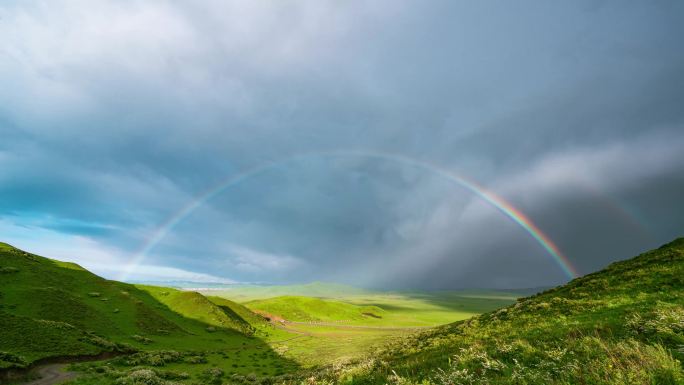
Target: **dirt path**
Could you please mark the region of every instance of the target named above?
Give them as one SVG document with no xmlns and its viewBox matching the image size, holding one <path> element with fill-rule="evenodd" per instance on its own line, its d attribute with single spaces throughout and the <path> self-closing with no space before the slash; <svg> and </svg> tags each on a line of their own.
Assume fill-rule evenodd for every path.
<svg viewBox="0 0 684 385">
<path fill-rule="evenodd" d="M 32 372 L 40 377 L 40 378 L 23 384 L 25 385 L 51 385 L 58 384 L 76 377 L 78 373 L 62 371 L 68 364 L 50 364 L 38 367 Z"/>
</svg>

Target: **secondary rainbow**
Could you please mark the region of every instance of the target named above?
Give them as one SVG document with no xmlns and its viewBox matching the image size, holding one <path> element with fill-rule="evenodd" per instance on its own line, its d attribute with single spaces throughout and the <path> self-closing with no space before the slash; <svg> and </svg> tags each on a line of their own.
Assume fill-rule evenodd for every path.
<svg viewBox="0 0 684 385">
<path fill-rule="evenodd" d="M 471 179 L 445 169 L 434 164 L 400 155 L 378 152 L 356 151 L 330 151 L 300 154 L 277 160 L 263 163 L 240 172 L 225 179 L 197 195 L 185 206 L 161 223 L 129 262 L 119 278 L 121 280 L 126 280 L 136 267 L 142 263 L 150 251 L 179 223 L 201 206 L 225 190 L 259 174 L 283 164 L 310 157 L 358 157 L 393 162 L 422 169 L 449 180 L 464 188 L 485 201 L 516 223 L 535 239 L 538 243 L 558 265 L 567 277 L 571 279 L 579 275 L 577 270 L 568 258 L 563 254 L 555 243 L 523 213 L 508 202 Z"/>
</svg>

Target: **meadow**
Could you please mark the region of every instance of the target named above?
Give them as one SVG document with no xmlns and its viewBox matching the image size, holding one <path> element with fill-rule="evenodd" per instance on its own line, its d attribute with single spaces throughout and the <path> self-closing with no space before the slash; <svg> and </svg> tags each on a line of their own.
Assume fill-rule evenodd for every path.
<svg viewBox="0 0 684 385">
<path fill-rule="evenodd" d="M 103 279 L 76 265 L 42 257 L 0 243 L 0 342 L 0 370 L 18 372 L 44 362 L 90 360 L 106 354 L 113 359 L 72 364 L 71 368 L 83 374 L 74 382 L 79 384 L 138 383 L 136 375 L 181 383 L 206 383 L 211 376 L 249 382 L 264 379 L 285 379 L 304 370 L 315 370 L 332 363 L 350 363 L 372 350 L 423 328 L 455 321 L 514 302 L 512 293 L 494 297 L 447 293 L 382 293 L 333 284 L 316 283 L 291 287 L 250 288 L 251 297 L 238 297 L 243 303 L 232 300 L 222 292 L 212 291 L 203 294 L 164 287 L 130 284 Z M 312 295 L 280 295 L 286 292 Z"/>
<path fill-rule="evenodd" d="M 682 238 L 632 259 L 612 264 L 604 270 L 575 279 L 568 284 L 520 299 L 513 305 L 447 325 L 422 331 L 394 341 L 388 346 L 356 362 L 319 372 L 311 382 L 359 384 L 440 384 L 494 385 L 503 384 L 556 385 L 585 384 L 608 385 L 636 384 L 653 385 L 684 385 L 684 242 Z"/>
<path fill-rule="evenodd" d="M 326 364 L 338 364 L 353 361 L 375 348 L 383 347 L 395 340 L 420 330 L 461 320 L 514 303 L 519 294 L 514 292 L 479 291 L 427 292 L 387 292 L 359 289 L 344 285 L 317 282 L 307 285 L 254 287 L 202 292 L 206 295 L 218 296 L 236 301 L 243 301 L 243 305 L 256 313 L 271 319 L 278 329 L 301 336 L 273 347 L 276 351 L 298 363 L 302 368 L 311 368 Z"/>
<path fill-rule="evenodd" d="M 360 289 L 344 285 L 316 282 L 311 284 L 299 285 L 236 288 L 229 290 L 210 290 L 201 292 L 213 301 L 229 299 L 232 304 L 240 301 L 245 308 L 271 321 L 267 332 L 262 332 L 263 340 L 275 351 L 303 368 L 309 369 L 332 363 L 339 364 L 354 361 L 372 349 L 384 346 L 394 340 L 408 335 L 422 329 L 457 321 L 513 303 L 519 294 L 507 292 L 477 291 L 459 292 L 385 292 Z"/>
<path fill-rule="evenodd" d="M 320 283 L 259 289 L 195 292 L 163 287 L 129 284 L 102 279 L 76 265 L 50 260 L 0 243 L 0 373 L 7 374 L 47 362 L 68 360 L 82 361 L 109 355 L 106 360 L 73 363 L 69 368 L 80 375 L 69 383 L 80 385 L 167 385 L 304 383 L 482 385 L 517 384 L 538 385 L 603 384 L 683 385 L 684 377 L 684 238 L 657 249 L 572 281 L 566 285 L 524 297 L 522 292 L 473 291 L 435 292 L 380 292 Z M 315 287 L 314 295 L 306 296 L 305 287 Z"/>
</svg>

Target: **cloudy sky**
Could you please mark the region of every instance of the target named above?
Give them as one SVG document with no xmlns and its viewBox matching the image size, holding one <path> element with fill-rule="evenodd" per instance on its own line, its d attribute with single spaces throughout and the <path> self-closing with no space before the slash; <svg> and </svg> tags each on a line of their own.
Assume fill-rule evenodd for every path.
<svg viewBox="0 0 684 385">
<path fill-rule="evenodd" d="M 48 1 L 7 1 L 0 4 L 0 240 L 43 255 L 76 262 L 113 279 L 286 283 L 319 280 L 389 288 L 530 287 L 567 282 L 563 269 L 530 233 L 480 196 L 453 181 L 452 174 L 477 182 L 526 215 L 582 275 L 684 235 L 684 51 L 682 47 L 684 3 L 677 1 L 229 1 Z"/>
</svg>

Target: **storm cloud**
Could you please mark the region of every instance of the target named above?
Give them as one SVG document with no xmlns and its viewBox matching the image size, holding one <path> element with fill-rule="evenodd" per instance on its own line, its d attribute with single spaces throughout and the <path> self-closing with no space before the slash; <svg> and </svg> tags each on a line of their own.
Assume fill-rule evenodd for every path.
<svg viewBox="0 0 684 385">
<path fill-rule="evenodd" d="M 386 288 L 536 287 L 567 281 L 562 269 L 529 233 L 486 201 L 444 175 L 444 171 L 470 178 L 507 201 L 531 219 L 558 246 L 580 273 L 587 273 L 684 235 L 684 52 L 682 48 L 684 5 L 678 1 L 474 2 L 446 1 L 413 2 L 231 1 L 128 1 L 9 1 L 0 8 L 0 240 L 49 256 L 77 262 L 109 278 L 282 283 L 323 280 Z M 244 176 L 201 203 L 152 243 L 158 229 L 208 190 L 240 175 Z M 127 272 L 126 265 L 137 257 L 141 263 Z"/>
</svg>

